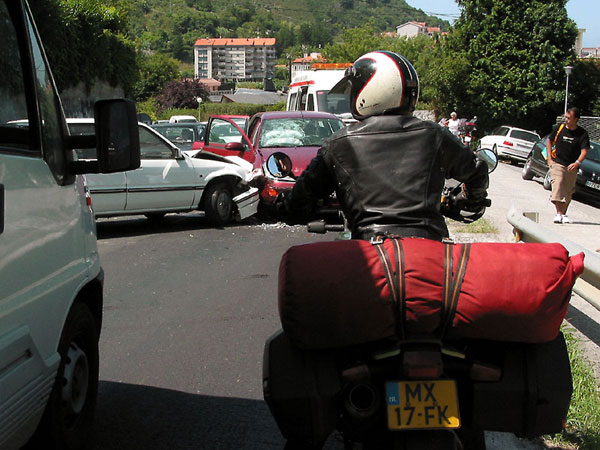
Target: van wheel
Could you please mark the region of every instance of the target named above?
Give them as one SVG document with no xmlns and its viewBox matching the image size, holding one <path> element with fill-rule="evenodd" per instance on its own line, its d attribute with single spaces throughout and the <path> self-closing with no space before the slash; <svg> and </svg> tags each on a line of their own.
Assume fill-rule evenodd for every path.
<svg viewBox="0 0 600 450">
<path fill-rule="evenodd" d="M 98 334 L 94 318 L 89 308 L 81 302 L 77 302 L 72 307 L 63 330 L 58 349 L 61 359 L 53 388 L 41 422 L 32 440 L 33 448 L 39 448 L 77 450 L 83 449 L 90 440 L 93 424 L 94 411 L 97 399 L 99 358 L 98 351 Z"/>
<path fill-rule="evenodd" d="M 209 221 L 216 226 L 222 226 L 230 222 L 232 216 L 233 206 L 232 196 L 229 187 L 226 183 L 221 182 L 210 185 L 207 190 L 204 199 L 204 211 Z"/>
</svg>

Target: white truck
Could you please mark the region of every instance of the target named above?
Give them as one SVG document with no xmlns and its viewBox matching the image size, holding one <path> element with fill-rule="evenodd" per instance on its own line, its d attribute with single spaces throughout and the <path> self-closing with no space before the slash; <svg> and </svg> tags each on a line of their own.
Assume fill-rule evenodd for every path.
<svg viewBox="0 0 600 450">
<path fill-rule="evenodd" d="M 329 94 L 329 90 L 343 78 L 345 70 L 332 67 L 343 67 L 347 64 L 324 64 L 314 65 L 315 69 L 296 72 L 289 88 L 286 109 L 288 111 L 315 111 L 328 112 L 336 115 L 347 124 L 356 122 L 352 117 L 349 104 L 349 96 L 345 94 Z"/>
<path fill-rule="evenodd" d="M 30 441 L 31 448 L 77 450 L 87 445 L 91 432 L 98 385 L 98 342 L 102 321 L 103 299 L 103 273 L 98 256 L 95 224 L 82 173 L 106 173 L 134 169 L 140 165 L 139 142 L 135 104 L 126 100 L 105 100 L 95 104 L 95 135 L 82 137 L 69 135 L 61 103 L 29 9 L 24 0 L 0 0 L 0 71 L 0 282 L 0 450 L 17 450 Z M 73 148 L 96 148 L 98 158 L 88 161 L 77 161 Z"/>
</svg>

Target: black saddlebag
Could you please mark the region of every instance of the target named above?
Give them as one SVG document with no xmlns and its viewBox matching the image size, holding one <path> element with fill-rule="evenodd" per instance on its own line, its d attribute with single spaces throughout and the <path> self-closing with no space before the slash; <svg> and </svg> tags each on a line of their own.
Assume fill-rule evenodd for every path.
<svg viewBox="0 0 600 450">
<path fill-rule="evenodd" d="M 533 437 L 541 435 L 558 433 L 563 429 L 570 403 L 572 391 L 572 382 L 569 358 L 563 336 L 561 332 L 554 341 L 541 344 L 524 344 L 488 343 L 481 347 L 481 351 L 494 356 L 502 365 L 502 379 L 498 382 L 481 382 L 473 384 L 472 423 L 474 428 L 496 431 L 512 432 L 523 437 Z"/>
<path fill-rule="evenodd" d="M 322 445 L 330 434 L 334 431 L 338 416 L 335 397 L 341 390 L 341 383 L 333 359 L 329 355 L 322 352 L 306 351 L 300 350 L 292 345 L 286 335 L 281 330 L 266 341 L 265 345 L 263 367 L 263 387 L 264 397 L 281 432 L 285 438 L 312 445 Z"/>
</svg>

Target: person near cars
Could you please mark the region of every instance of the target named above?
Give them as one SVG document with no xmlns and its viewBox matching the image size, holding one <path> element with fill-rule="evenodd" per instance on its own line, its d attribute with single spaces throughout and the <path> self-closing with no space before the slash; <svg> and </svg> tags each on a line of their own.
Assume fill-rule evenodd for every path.
<svg viewBox="0 0 600 450">
<path fill-rule="evenodd" d="M 346 72 L 345 77 L 332 89 L 334 93 L 349 91 L 352 115 L 358 122 L 337 131 L 325 142 L 307 168 L 298 179 L 291 193 L 284 201 L 287 210 L 301 217 L 309 216 L 320 201 L 335 191 L 354 238 L 368 239 L 377 235 L 412 236 L 440 240 L 449 235 L 440 208 L 440 200 L 446 177 L 466 183 L 460 201 L 471 206 L 479 204 L 487 197 L 488 176 L 486 164 L 477 164 L 476 156 L 444 127 L 433 122 L 420 120 L 412 115 L 418 99 L 419 83 L 417 74 L 411 63 L 401 55 L 387 51 L 375 51 L 361 56 Z"/>
<path fill-rule="evenodd" d="M 547 142 L 547 160 L 550 170 L 552 194 L 551 201 L 557 210 L 553 223 L 571 223 L 571 219 L 567 215 L 567 210 L 574 192 L 577 178 L 577 173 L 587 155 L 590 144 L 587 131 L 578 125 L 580 114 L 579 108 L 573 107 L 566 111 L 565 123 L 554 127 Z M 556 152 L 553 153 L 553 146 Z"/>
<path fill-rule="evenodd" d="M 457 117 L 457 113 L 453 111 L 451 114 L 451 118 L 448 121 L 448 127 L 451 133 L 458 137 L 459 134 L 459 130 L 460 122 L 458 118 Z"/>
</svg>

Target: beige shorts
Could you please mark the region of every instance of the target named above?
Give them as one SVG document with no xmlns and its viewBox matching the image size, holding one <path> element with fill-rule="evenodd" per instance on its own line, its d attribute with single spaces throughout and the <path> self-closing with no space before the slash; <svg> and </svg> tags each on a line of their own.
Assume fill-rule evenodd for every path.
<svg viewBox="0 0 600 450">
<path fill-rule="evenodd" d="M 568 171 L 566 167 L 557 163 L 553 163 L 550 168 L 551 186 L 552 187 L 551 202 L 557 202 L 570 203 L 575 188 L 577 176 L 577 171 Z"/>
</svg>

